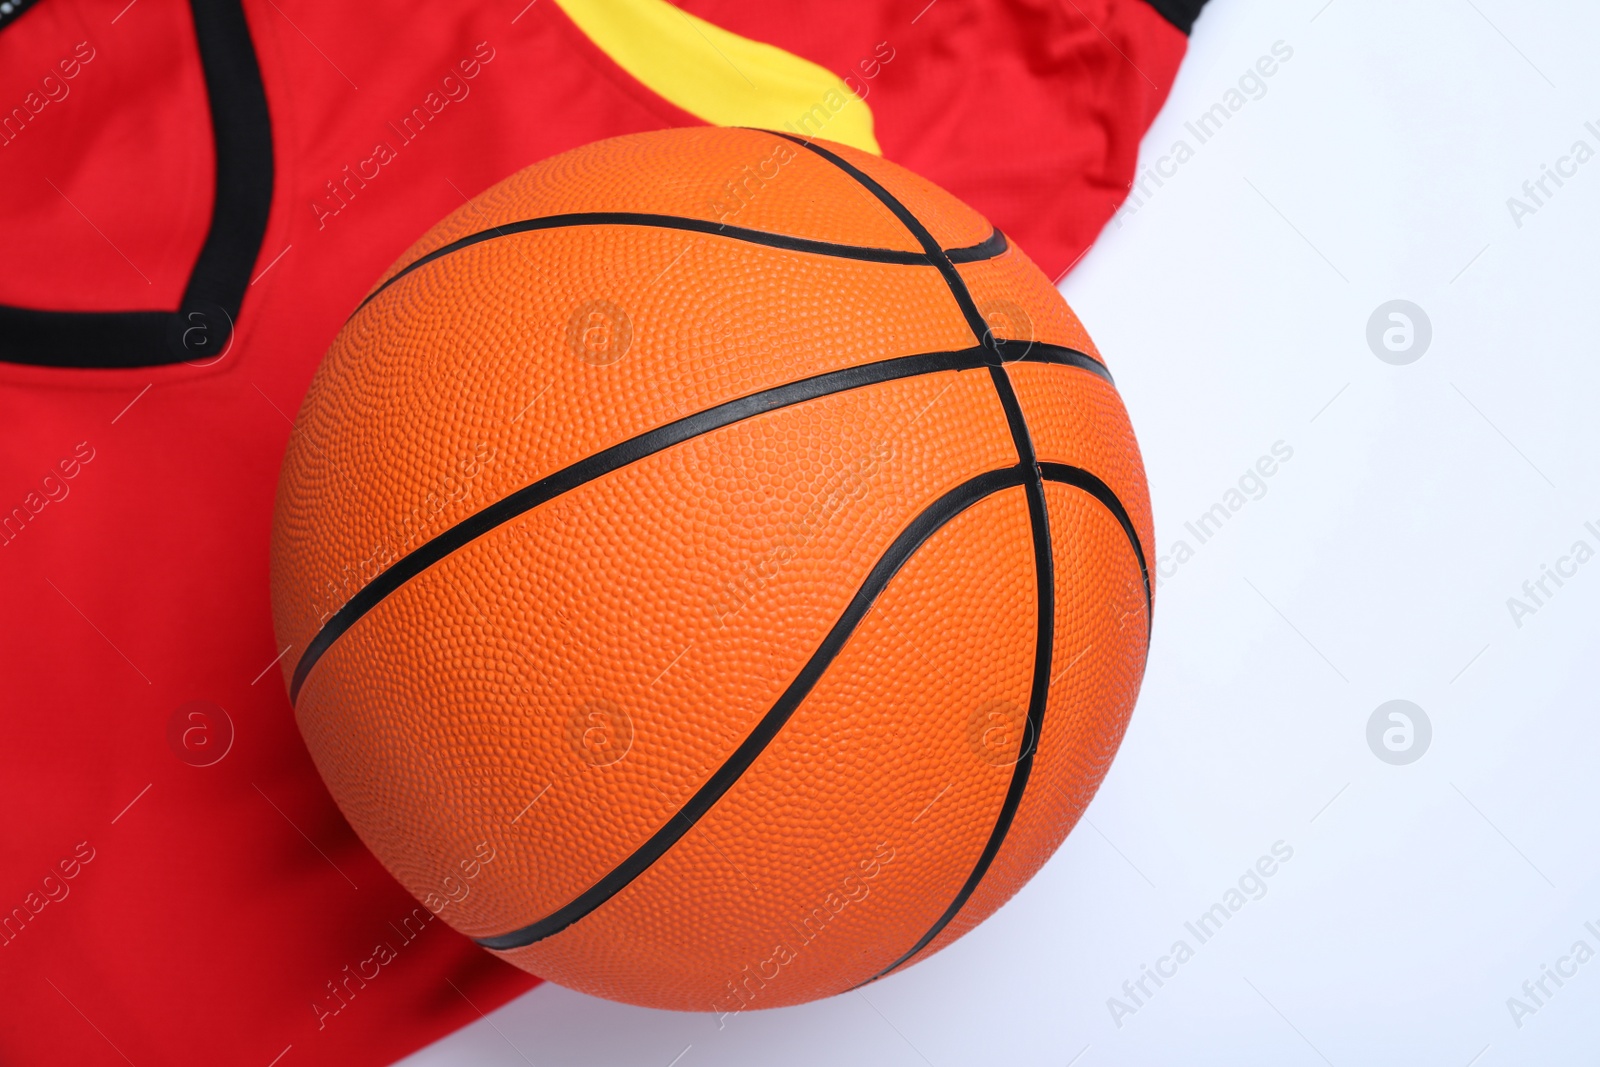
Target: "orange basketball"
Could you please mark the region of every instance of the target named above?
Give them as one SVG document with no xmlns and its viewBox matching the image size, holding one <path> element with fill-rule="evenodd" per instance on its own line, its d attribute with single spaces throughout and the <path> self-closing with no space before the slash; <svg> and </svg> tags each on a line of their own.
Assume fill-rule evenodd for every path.
<svg viewBox="0 0 1600 1067">
<path fill-rule="evenodd" d="M 1150 506 L 1135 438 L 1104 363 L 1051 281 L 976 212 L 918 176 L 863 151 L 756 130 L 698 128 L 619 137 L 556 156 L 505 180 L 434 227 L 382 278 L 340 332 L 310 387 L 284 462 L 273 539 L 273 605 L 298 724 L 327 786 L 358 834 L 396 877 L 445 922 L 516 965 L 580 991 L 657 1008 L 724 1012 L 793 1004 L 865 984 L 943 948 L 1009 899 L 1058 847 L 1093 795 L 1122 737 L 1142 676 L 1150 622 Z"/>
</svg>

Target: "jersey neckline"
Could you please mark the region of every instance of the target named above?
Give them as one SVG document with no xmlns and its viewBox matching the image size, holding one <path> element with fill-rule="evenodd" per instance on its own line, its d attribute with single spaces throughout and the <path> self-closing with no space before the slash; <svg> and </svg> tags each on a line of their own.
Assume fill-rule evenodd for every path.
<svg viewBox="0 0 1600 1067">
<path fill-rule="evenodd" d="M 215 161 L 215 187 L 210 224 L 176 310 L 70 311 L 0 305 L 0 362 L 67 368 L 126 368 L 156 366 L 210 359 L 227 348 L 266 229 L 273 192 L 273 149 L 270 119 L 258 61 L 240 0 L 189 0 L 209 106 Z"/>
</svg>

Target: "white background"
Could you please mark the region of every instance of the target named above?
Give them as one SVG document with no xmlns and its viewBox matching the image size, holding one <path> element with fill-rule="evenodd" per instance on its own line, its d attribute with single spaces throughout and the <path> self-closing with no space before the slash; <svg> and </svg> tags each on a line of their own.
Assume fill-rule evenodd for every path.
<svg viewBox="0 0 1600 1067">
<path fill-rule="evenodd" d="M 1600 503 L 1595 235 L 1600 235 L 1600 158 L 1589 162 L 1516 226 L 1506 202 L 1581 139 L 1598 151 L 1600 14 L 1590 5 L 1481 0 L 1215 0 L 1200 19 L 1173 95 L 1145 141 L 1143 168 L 1185 139 L 1196 152 L 1135 211 L 1115 221 L 1062 288 L 1110 360 L 1145 451 L 1162 555 L 1185 539 L 1196 552 L 1161 584 L 1149 672 L 1124 745 L 1087 816 L 1042 873 L 1009 905 L 954 947 L 862 993 L 729 1019 L 628 1008 L 546 985 L 406 1061 L 413 1067 L 459 1064 L 813 1065 L 1120 1064 L 1423 1065 L 1592 1064 L 1600 1060 L 1600 958 L 1589 962 L 1517 1025 L 1506 1002 L 1581 939 L 1600 952 L 1600 864 L 1597 860 L 1600 560 L 1589 563 L 1517 626 L 1506 603 L 1581 538 L 1600 550 Z M 1390 766 L 1368 749 L 1365 724 L 1381 702 L 1414 700 L 1432 722 L 1432 744 L 1416 763 Z M 1432 321 L 1432 344 L 1414 364 L 1390 366 L 1368 349 L 1366 323 L 1380 303 L 1413 300 Z M 1208 944 L 1184 930 L 1279 840 L 1294 854 Z M 1294 456 L 1203 546 L 1184 531 L 1279 440 Z M 1294 54 L 1206 144 L 1185 129 L 1280 40 Z M 1118 1026 L 1106 1002 L 1182 937 L 1196 954 Z"/>
</svg>

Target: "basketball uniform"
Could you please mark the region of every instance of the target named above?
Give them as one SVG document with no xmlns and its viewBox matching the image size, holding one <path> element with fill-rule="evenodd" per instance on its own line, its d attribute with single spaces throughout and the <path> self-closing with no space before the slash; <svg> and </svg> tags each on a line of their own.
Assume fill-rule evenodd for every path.
<svg viewBox="0 0 1600 1067">
<path fill-rule="evenodd" d="M 952 3 L 683 4 L 686 19 L 642 0 L 337 6 L 251 0 L 6 0 L 0 9 L 0 617 L 7 742 L 0 750 L 0 1063 L 388 1063 L 481 1016 L 535 983 L 449 930 L 433 910 L 465 900 L 491 852 L 465 857 L 439 902 L 425 908 L 390 877 L 341 819 L 306 754 L 284 692 L 268 603 L 267 546 L 279 468 L 307 382 L 335 333 L 378 275 L 430 225 L 512 171 L 600 137 L 704 122 L 766 126 L 872 149 L 923 173 L 980 209 L 1054 277 L 1075 262 L 1126 192 L 1141 135 L 1169 89 L 1199 4 L 1114 0 L 1065 8 L 1016 0 L 977 11 Z M 720 50 L 741 69 L 712 74 Z"/>
</svg>

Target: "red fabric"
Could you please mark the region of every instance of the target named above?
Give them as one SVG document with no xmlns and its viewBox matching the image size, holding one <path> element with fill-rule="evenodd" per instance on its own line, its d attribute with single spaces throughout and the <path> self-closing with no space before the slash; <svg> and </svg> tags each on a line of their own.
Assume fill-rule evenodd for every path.
<svg viewBox="0 0 1600 1067">
<path fill-rule="evenodd" d="M 273 122 L 276 182 L 271 219 L 230 348 L 213 363 L 117 371 L 0 366 L 0 518 L 23 507 L 26 520 L 0 535 L 0 660 L 6 731 L 0 770 L 0 1062 L 96 1064 L 383 1064 L 472 1021 L 535 983 L 435 921 L 420 924 L 416 903 L 356 840 L 325 792 L 296 732 L 275 660 L 267 593 L 267 542 L 277 474 L 292 417 L 321 354 L 369 284 L 414 238 L 468 196 L 535 160 L 600 137 L 696 121 L 645 90 L 587 42 L 552 3 L 324 5 L 298 0 L 245 0 Z M 984 209 L 1052 272 L 1067 266 L 1110 214 L 1131 176 L 1137 138 L 1164 95 L 1184 39 L 1136 0 L 1083 7 L 1156 84 L 1148 86 L 1087 22 L 1048 5 L 990 5 L 980 14 L 946 0 L 910 24 L 918 4 L 834 2 L 780 14 L 769 5 L 697 2 L 690 9 L 847 73 L 886 39 L 896 52 L 868 90 L 884 149 Z M 208 113 L 187 6 L 173 0 L 44 0 L 0 34 L 0 116 L 21 105 L 85 41 L 94 55 L 0 147 L 0 302 L 62 310 L 174 307 L 211 213 L 212 152 Z M 326 192 L 455 68 L 484 46 L 492 50 L 469 89 L 341 206 Z M 181 758 L 185 726 L 224 733 L 220 719 L 173 721 L 193 701 L 220 706 L 234 733 L 225 757 L 206 767 Z"/>
<path fill-rule="evenodd" d="M 681 7 L 734 32 L 776 45 L 845 76 L 873 110 L 883 155 L 922 174 L 980 210 L 1055 279 L 1079 259 L 1128 192 L 1142 135 L 1166 99 L 1188 39 L 1143 0 L 1009 0 L 974 3 L 951 0 L 811 0 L 798 12 L 791 5 L 729 0 L 683 0 Z"/>
<path fill-rule="evenodd" d="M 83 4 L 46 2 L 0 34 L 0 119 L 11 120 L 0 134 L 0 180 L 4 187 L 5 275 L 0 281 L 0 300 L 7 304 L 73 310 L 174 307 L 178 302 L 211 213 L 214 182 L 209 113 L 187 5 L 158 3 L 135 19 L 130 11 L 113 28 L 96 24 L 96 9 Z M 21 105 L 30 117 L 23 124 L 12 111 Z"/>
</svg>

